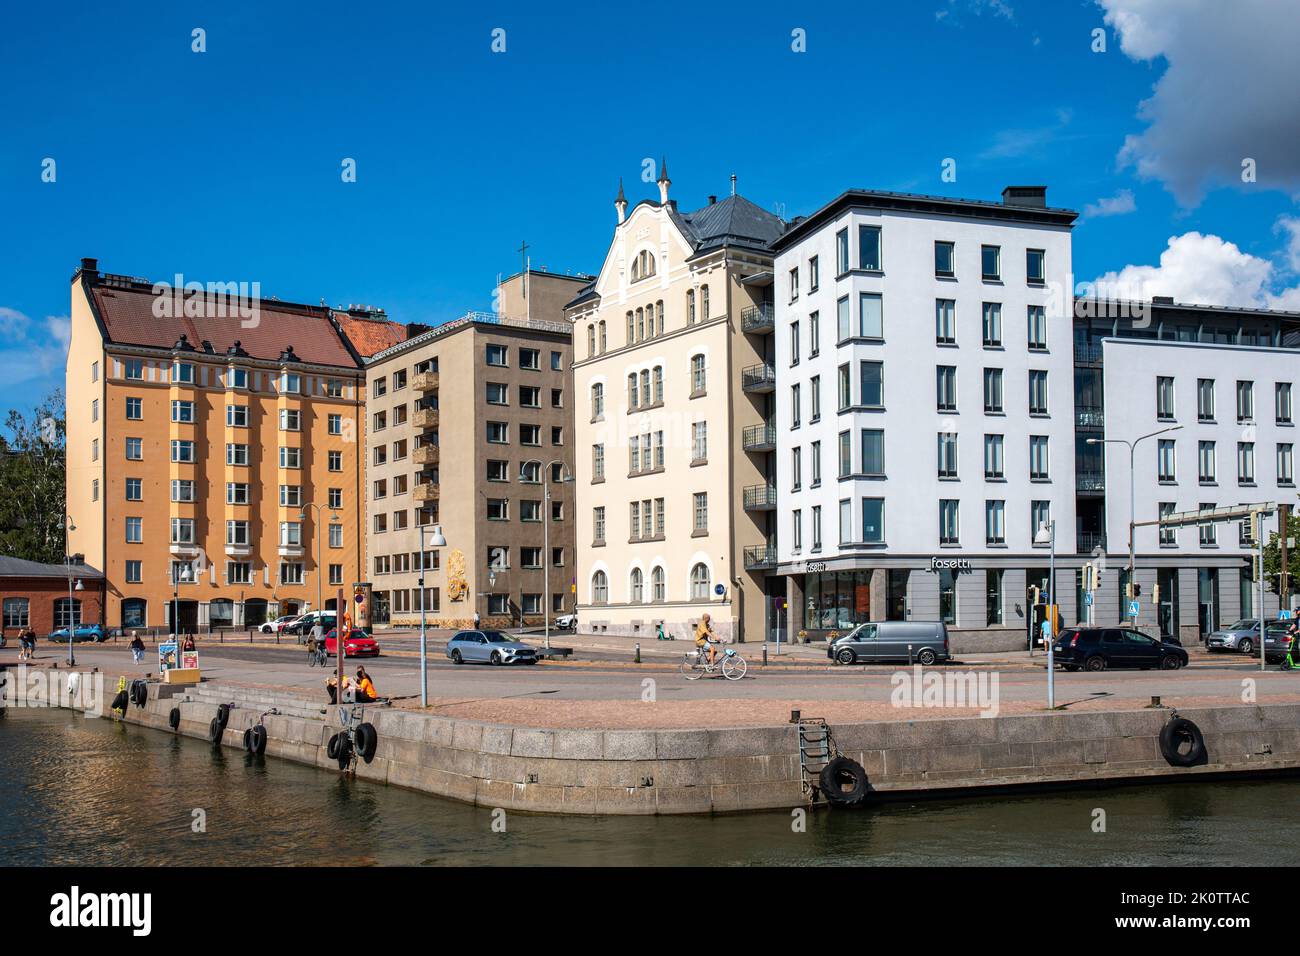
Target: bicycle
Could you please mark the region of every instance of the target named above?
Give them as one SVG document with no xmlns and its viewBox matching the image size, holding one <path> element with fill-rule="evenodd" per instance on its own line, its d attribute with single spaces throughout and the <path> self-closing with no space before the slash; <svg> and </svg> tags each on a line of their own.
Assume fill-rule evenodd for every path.
<svg viewBox="0 0 1300 956">
<path fill-rule="evenodd" d="M 308 649 L 309 666 L 319 666 L 323 668 L 328 667 L 328 656 L 325 647 L 322 645 Z"/>
<path fill-rule="evenodd" d="M 725 648 L 714 663 L 709 663 L 706 652 L 702 649 L 686 653 L 680 667 L 681 674 L 688 680 L 697 680 L 706 674 L 720 673 L 726 680 L 741 680 L 747 672 L 747 663 L 733 648 Z"/>
</svg>

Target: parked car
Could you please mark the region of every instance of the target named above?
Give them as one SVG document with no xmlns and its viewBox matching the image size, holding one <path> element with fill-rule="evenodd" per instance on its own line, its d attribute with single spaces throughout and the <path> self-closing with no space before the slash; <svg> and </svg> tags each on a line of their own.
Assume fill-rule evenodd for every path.
<svg viewBox="0 0 1300 956">
<path fill-rule="evenodd" d="M 105 632 L 102 626 L 96 623 L 75 625 L 73 636 L 73 643 L 88 642 L 103 642 L 105 638 Z M 64 627 L 51 632 L 48 636 L 49 641 L 62 643 L 67 643 L 69 639 L 68 628 Z"/>
<path fill-rule="evenodd" d="M 294 635 L 299 638 L 298 643 L 305 643 L 312 629 L 319 620 L 326 631 L 337 626 L 337 614 L 333 611 L 325 611 L 323 612 L 308 612 L 304 614 L 295 621 L 285 626 L 281 633 Z"/>
<path fill-rule="evenodd" d="M 344 648 L 346 657 L 352 657 L 379 656 L 380 650 L 378 643 L 369 633 L 361 629 L 353 628 L 344 640 Z M 325 647 L 327 655 L 332 657 L 337 655 L 337 629 L 331 629 L 325 636 Z"/>
<path fill-rule="evenodd" d="M 1292 640 L 1288 632 L 1292 622 L 1288 620 L 1279 620 L 1266 623 L 1265 650 L 1265 659 L 1267 663 L 1281 663 L 1285 660 Z"/>
<path fill-rule="evenodd" d="M 1257 651 L 1259 647 L 1259 619 L 1242 619 L 1229 626 L 1211 632 L 1207 637 L 1207 650 L 1212 651 L 1231 651 L 1249 655 Z"/>
<path fill-rule="evenodd" d="M 1061 630 L 1053 647 L 1056 662 L 1069 672 L 1084 669 L 1091 671 L 1128 667 L 1142 669 L 1158 668 L 1172 670 L 1187 666 L 1188 654 L 1180 645 L 1154 638 L 1130 628 L 1071 627 Z"/>
<path fill-rule="evenodd" d="M 260 625 L 259 630 L 262 633 L 273 634 L 284 632 L 287 627 L 300 619 L 301 615 L 295 614 L 283 615 L 271 621 L 267 621 Z"/>
<path fill-rule="evenodd" d="M 571 630 L 576 629 L 577 621 L 577 617 L 576 613 L 569 613 L 557 615 L 553 623 L 553 627 L 560 629 Z"/>
<path fill-rule="evenodd" d="M 496 630 L 470 630 L 458 632 L 448 643 L 445 654 L 456 664 L 468 662 L 485 662 L 498 665 L 516 663 L 535 664 L 538 660 L 534 648 L 515 639 L 509 635 Z"/>
<path fill-rule="evenodd" d="M 827 654 L 830 659 L 842 665 L 868 661 L 889 661 L 914 662 L 926 665 L 950 659 L 949 641 L 945 624 L 941 622 L 888 621 L 876 623 L 864 623 L 829 644 Z"/>
</svg>

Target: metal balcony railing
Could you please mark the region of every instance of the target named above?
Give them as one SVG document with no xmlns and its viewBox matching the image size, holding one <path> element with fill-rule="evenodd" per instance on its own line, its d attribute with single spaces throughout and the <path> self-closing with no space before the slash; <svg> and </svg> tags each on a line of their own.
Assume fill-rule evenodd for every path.
<svg viewBox="0 0 1300 956">
<path fill-rule="evenodd" d="M 772 424 L 768 424 L 755 425 L 744 427 L 742 434 L 742 447 L 747 452 L 768 452 L 776 449 L 776 427 Z"/>
<path fill-rule="evenodd" d="M 1104 533 L 1094 532 L 1083 532 L 1081 531 L 1077 533 L 1077 553 L 1082 554 L 1092 554 L 1099 546 L 1104 553 L 1106 545 L 1106 538 Z"/>
<path fill-rule="evenodd" d="M 775 390 L 776 384 L 776 377 L 775 368 L 771 365 L 765 363 L 747 367 L 742 370 L 742 386 L 744 390 L 751 392 L 770 392 Z"/>
<path fill-rule="evenodd" d="M 1076 476 L 1076 490 L 1085 491 L 1095 492 L 1104 491 L 1105 487 L 1104 471 L 1077 471 Z"/>
<path fill-rule="evenodd" d="M 1089 428 L 1103 428 L 1105 423 L 1104 409 L 1099 406 L 1086 406 L 1076 408 L 1076 423 L 1078 427 Z"/>
<path fill-rule="evenodd" d="M 1077 364 L 1098 364 L 1102 362 L 1102 346 L 1099 344 L 1080 344 L 1076 343 L 1074 346 L 1074 362 Z"/>
<path fill-rule="evenodd" d="M 756 306 L 750 306 L 743 309 L 741 316 L 743 333 L 762 334 L 773 332 L 775 328 L 775 313 L 773 304 L 763 304 Z"/>
<path fill-rule="evenodd" d="M 776 506 L 776 490 L 774 482 L 769 484 L 750 486 L 743 489 L 743 506 L 746 511 L 757 511 L 774 510 Z"/>
<path fill-rule="evenodd" d="M 744 548 L 743 555 L 744 566 L 746 570 L 762 570 L 771 569 L 776 566 L 776 547 L 769 545 L 751 546 Z"/>
</svg>

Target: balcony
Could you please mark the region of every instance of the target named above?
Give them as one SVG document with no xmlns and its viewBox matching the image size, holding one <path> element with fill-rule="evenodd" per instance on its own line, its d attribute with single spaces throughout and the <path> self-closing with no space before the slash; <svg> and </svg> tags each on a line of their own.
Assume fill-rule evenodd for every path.
<svg viewBox="0 0 1300 956">
<path fill-rule="evenodd" d="M 1099 548 L 1104 552 L 1106 547 L 1106 539 L 1104 533 L 1094 532 L 1085 532 L 1081 531 L 1077 533 L 1076 550 L 1077 554 L 1090 555 Z"/>
<path fill-rule="evenodd" d="M 758 453 L 775 451 L 777 438 L 775 425 L 769 423 L 744 427 L 742 434 L 742 446 L 744 451 Z"/>
<path fill-rule="evenodd" d="M 415 485 L 413 489 L 413 499 L 417 502 L 434 502 L 439 500 L 440 494 L 438 484 L 431 482 L 422 482 Z"/>
<path fill-rule="evenodd" d="M 1082 428 L 1092 428 L 1099 429 L 1104 428 L 1105 420 L 1104 409 L 1100 406 L 1081 406 L 1076 409 L 1076 426 Z"/>
<path fill-rule="evenodd" d="M 1076 471 L 1076 490 L 1086 492 L 1103 492 L 1105 488 L 1104 472 L 1099 470 L 1093 471 Z"/>
<path fill-rule="evenodd" d="M 421 429 L 428 429 L 438 427 L 439 421 L 439 413 L 437 408 L 425 408 L 417 410 L 414 414 L 412 419 L 414 427 Z"/>
<path fill-rule="evenodd" d="M 1099 344 L 1084 344 L 1076 343 L 1074 346 L 1074 360 L 1075 364 L 1087 364 L 1094 365 L 1102 363 L 1102 346 Z"/>
<path fill-rule="evenodd" d="M 412 459 L 415 464 L 422 465 L 436 465 L 439 461 L 439 446 L 430 444 L 425 444 L 414 449 L 412 453 Z"/>
<path fill-rule="evenodd" d="M 425 392 L 438 389 L 439 383 L 439 373 L 426 371 L 413 376 L 412 381 L 413 390 Z"/>
<path fill-rule="evenodd" d="M 746 570 L 767 570 L 774 569 L 776 565 L 776 547 L 769 545 L 762 546 L 752 546 L 744 548 L 743 555 L 744 566 Z"/>
<path fill-rule="evenodd" d="M 765 363 L 758 365 L 750 366 L 742 370 L 742 387 L 746 392 L 757 393 L 769 393 L 774 391 L 776 387 L 776 376 L 774 366 Z"/>
<path fill-rule="evenodd" d="M 769 303 L 744 308 L 741 315 L 742 331 L 751 334 L 768 334 L 773 332 L 775 328 L 775 317 L 774 306 Z"/>
<path fill-rule="evenodd" d="M 743 489 L 743 506 L 746 511 L 770 511 L 776 509 L 776 491 L 774 482 L 769 484 L 750 486 Z"/>
</svg>

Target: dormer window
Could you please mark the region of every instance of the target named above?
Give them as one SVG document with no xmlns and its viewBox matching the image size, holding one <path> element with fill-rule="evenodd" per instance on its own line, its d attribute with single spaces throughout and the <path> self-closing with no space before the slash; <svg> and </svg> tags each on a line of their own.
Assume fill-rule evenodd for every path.
<svg viewBox="0 0 1300 956">
<path fill-rule="evenodd" d="M 635 281 L 655 275 L 656 271 L 656 263 L 655 258 L 649 250 L 641 250 L 633 261 L 631 269 L 631 281 Z"/>
</svg>

